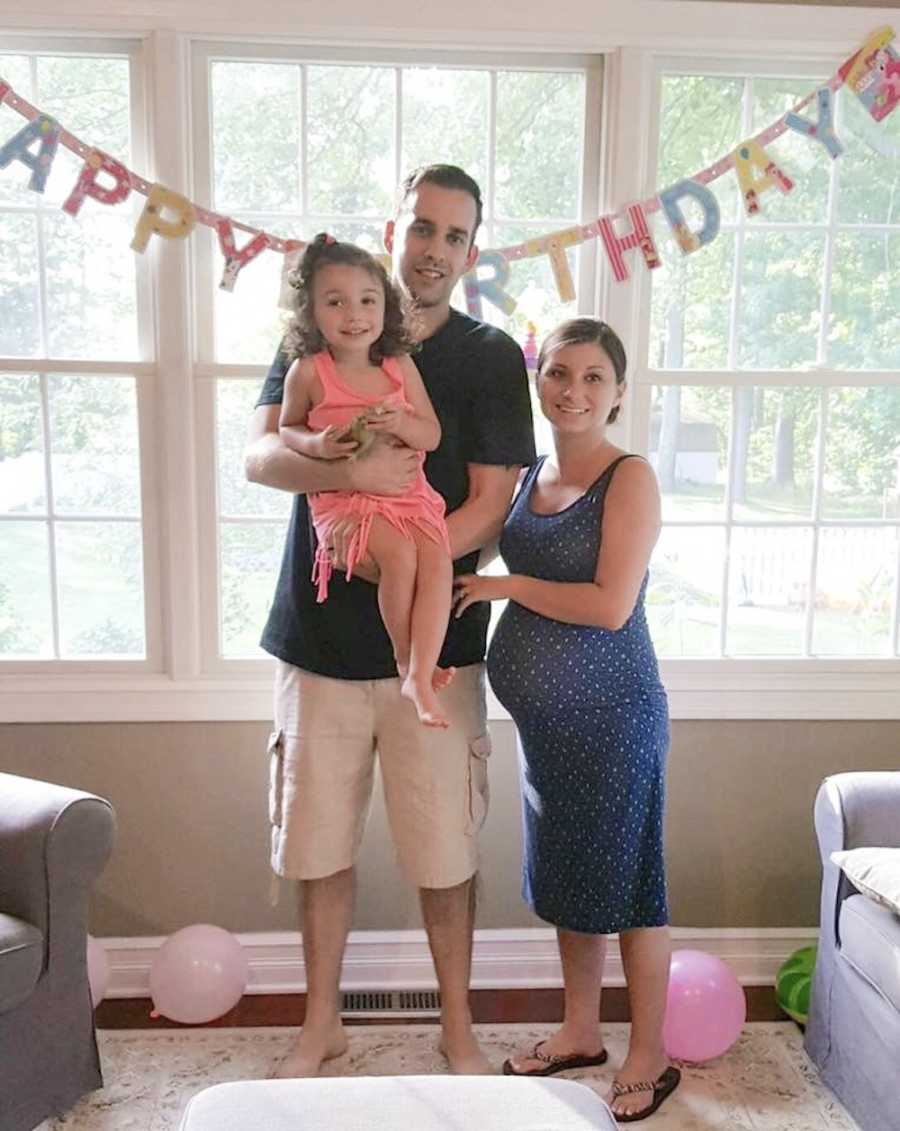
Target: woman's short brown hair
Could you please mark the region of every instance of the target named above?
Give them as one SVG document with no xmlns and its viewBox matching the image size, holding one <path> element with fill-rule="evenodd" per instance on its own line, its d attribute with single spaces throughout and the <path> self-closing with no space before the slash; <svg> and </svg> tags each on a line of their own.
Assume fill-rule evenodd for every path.
<svg viewBox="0 0 900 1131">
<path fill-rule="evenodd" d="M 625 349 L 620 339 L 613 329 L 604 321 L 587 317 L 581 317 L 564 322 L 555 328 L 542 343 L 539 353 L 537 367 L 539 373 L 543 368 L 545 361 L 551 354 L 564 347 L 583 344 L 596 344 L 607 354 L 613 365 L 617 386 L 624 386 L 627 361 Z M 620 405 L 616 405 L 611 410 L 607 419 L 607 423 L 613 423 L 619 415 Z"/>
</svg>

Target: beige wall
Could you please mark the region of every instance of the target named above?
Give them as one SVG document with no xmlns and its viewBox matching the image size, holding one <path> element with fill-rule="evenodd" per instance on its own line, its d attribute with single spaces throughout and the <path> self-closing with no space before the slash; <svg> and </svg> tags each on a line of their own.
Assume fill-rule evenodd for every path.
<svg viewBox="0 0 900 1131">
<path fill-rule="evenodd" d="M 117 809 L 119 832 L 114 855 L 100 883 L 91 929 L 98 935 L 161 935 L 193 922 L 210 921 L 234 931 L 282 930 L 295 927 L 290 894 L 271 907 L 264 806 L 266 725 L 253 723 L 0 725 L 0 769 L 83 788 L 108 797 Z M 896 769 L 900 764 L 900 728 L 896 722 L 736 722 L 682 721 L 673 723 L 667 839 L 673 923 L 693 927 L 787 927 L 817 924 L 818 864 L 810 811 L 817 787 L 824 775 L 850 769 Z M 478 925 L 494 928 L 537 924 L 518 898 L 520 838 L 514 731 L 510 723 L 493 723 L 492 807 L 483 837 L 484 891 Z M 400 929 L 419 925 L 416 903 L 396 870 L 381 805 L 375 802 L 365 840 L 355 927 L 359 929 Z"/>
</svg>

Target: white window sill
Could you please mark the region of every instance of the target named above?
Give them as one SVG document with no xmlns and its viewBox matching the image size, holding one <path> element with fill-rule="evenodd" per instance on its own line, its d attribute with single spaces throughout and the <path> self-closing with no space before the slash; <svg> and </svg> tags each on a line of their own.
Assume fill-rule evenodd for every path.
<svg viewBox="0 0 900 1131">
<path fill-rule="evenodd" d="M 673 719 L 900 719 L 900 664 L 887 661 L 861 661 L 854 665 L 831 662 L 772 662 L 771 666 L 749 661 L 683 662 L 662 664 Z M 239 673 L 175 681 L 156 674 L 20 674 L 0 676 L 0 722 L 33 723 L 191 721 L 266 721 L 272 718 L 271 678 L 267 665 L 244 665 Z M 489 694 L 489 718 L 498 720 L 510 718 L 493 696 Z"/>
</svg>

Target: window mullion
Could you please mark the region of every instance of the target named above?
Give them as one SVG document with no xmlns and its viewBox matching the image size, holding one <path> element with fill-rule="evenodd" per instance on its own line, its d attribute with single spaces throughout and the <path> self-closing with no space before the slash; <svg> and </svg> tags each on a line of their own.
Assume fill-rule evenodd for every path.
<svg viewBox="0 0 900 1131">
<path fill-rule="evenodd" d="M 394 122 L 394 185 L 399 185 L 404 175 L 403 162 L 403 76 L 403 68 L 399 66 L 395 68 L 395 99 Z"/>
<path fill-rule="evenodd" d="M 807 658 L 813 655 L 813 638 L 820 535 L 821 495 L 824 471 L 824 446 L 827 424 L 828 393 L 826 389 L 821 389 L 819 396 L 819 425 L 817 430 L 812 505 L 812 535 L 811 560 L 809 565 L 807 591 L 807 606 L 805 612 L 804 653 Z"/>
<path fill-rule="evenodd" d="M 195 468 L 192 457 L 196 428 L 192 376 L 192 299 L 189 281 L 189 241 L 153 239 L 147 253 L 153 256 L 157 319 L 155 329 L 159 378 L 160 462 L 159 490 L 162 534 L 160 548 L 163 620 L 165 628 L 165 670 L 176 680 L 200 674 L 199 623 L 199 555 Z M 152 166 L 156 177 L 165 184 L 188 185 L 187 142 L 183 109 L 189 98 L 184 38 L 171 31 L 156 31 L 148 38 L 149 74 L 152 85 Z"/>
<path fill-rule="evenodd" d="M 55 506 L 52 473 L 51 433 L 49 403 L 48 376 L 42 372 L 39 379 L 42 421 L 42 433 L 47 517 L 46 524 L 48 543 L 48 561 L 51 607 L 51 622 L 54 659 L 61 659 L 60 634 L 60 610 L 56 542 Z"/>
<path fill-rule="evenodd" d="M 486 225 L 487 231 L 481 235 L 489 247 L 494 244 L 495 219 L 496 157 L 497 88 L 497 70 L 491 70 L 490 75 L 488 114 L 488 137 L 487 172 L 486 179 L 487 183 L 485 200 L 488 224 Z"/>
<path fill-rule="evenodd" d="M 308 66 L 303 62 L 299 67 L 299 87 L 298 94 L 300 105 L 300 122 L 301 126 L 300 137 L 300 198 L 302 214 L 301 229 L 306 234 L 307 223 L 309 214 L 309 187 L 308 164 L 309 159 L 308 144 Z"/>
</svg>

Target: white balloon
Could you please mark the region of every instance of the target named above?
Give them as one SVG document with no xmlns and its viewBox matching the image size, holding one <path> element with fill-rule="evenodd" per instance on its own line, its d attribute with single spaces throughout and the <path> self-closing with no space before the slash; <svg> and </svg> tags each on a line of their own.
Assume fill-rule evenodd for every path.
<svg viewBox="0 0 900 1131">
<path fill-rule="evenodd" d="M 92 936 L 88 933 L 87 940 L 87 964 L 92 1003 L 94 1008 L 104 999 L 107 989 L 110 975 L 108 958 L 105 948 Z"/>
<path fill-rule="evenodd" d="M 150 985 L 155 1011 L 172 1020 L 187 1024 L 200 1024 L 216 1019 L 236 1005 L 244 993 L 248 977 L 247 959 L 238 940 L 227 930 L 208 924 L 196 924 L 182 929 L 169 936 L 157 952 L 151 965 Z"/>
</svg>

